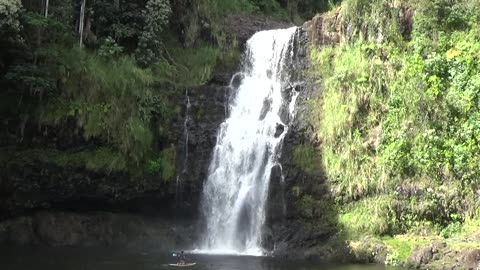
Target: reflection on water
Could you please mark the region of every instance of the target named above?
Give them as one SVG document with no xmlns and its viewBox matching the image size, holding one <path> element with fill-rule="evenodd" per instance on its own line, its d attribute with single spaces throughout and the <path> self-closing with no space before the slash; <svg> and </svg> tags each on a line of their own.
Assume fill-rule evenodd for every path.
<svg viewBox="0 0 480 270">
<path fill-rule="evenodd" d="M 178 267 L 169 267 L 167 264 L 176 262 L 176 257 L 157 251 L 121 251 L 113 249 L 90 249 L 56 248 L 43 249 L 33 248 L 13 248 L 0 248 L 0 269 L 5 270 L 98 270 L 150 270 L 175 269 Z M 383 266 L 371 265 L 361 265 L 335 266 L 304 262 L 285 262 L 274 258 L 256 257 L 226 256 L 188 255 L 187 259 L 197 262 L 196 266 L 183 268 L 181 269 L 204 270 L 382 270 L 387 269 Z M 399 269 L 401 268 L 387 268 L 390 270 Z"/>
</svg>

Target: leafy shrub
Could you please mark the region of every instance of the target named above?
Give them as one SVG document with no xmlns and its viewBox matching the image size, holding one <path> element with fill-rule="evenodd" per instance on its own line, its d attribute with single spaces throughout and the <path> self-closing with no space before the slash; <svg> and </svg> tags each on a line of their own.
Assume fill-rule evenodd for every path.
<svg viewBox="0 0 480 270">
<path fill-rule="evenodd" d="M 461 233 L 462 229 L 462 226 L 460 222 L 454 222 L 450 224 L 440 232 L 440 236 L 444 238 L 449 238 L 457 236 Z"/>
<path fill-rule="evenodd" d="M 417 9 L 414 19 L 414 34 L 411 41 L 399 39 L 400 11 L 398 6 L 380 1 L 347 0 L 343 2 L 341 12 L 352 28 L 345 35 L 361 36 L 338 46 L 312 50 L 310 57 L 313 64 L 312 75 L 321 78 L 321 96 L 311 101 L 310 121 L 323 141 L 322 162 L 338 204 L 355 202 L 339 218 L 349 231 L 361 233 L 409 232 L 426 224 L 435 230 L 453 222 L 452 215 L 458 215 L 460 221 L 475 216 L 475 208 L 478 204 L 474 194 L 479 184 L 480 130 L 479 119 L 480 80 L 478 20 L 480 13 L 469 1 L 420 1 L 409 7 Z M 399 198 L 383 205 L 390 217 L 379 222 L 379 228 L 363 222 L 371 211 L 364 203 L 395 193 Z M 421 195 L 407 194 L 405 198 L 396 192 L 407 180 L 422 188 Z M 451 225 L 443 234 L 453 234 L 457 225 Z M 369 36 L 373 32 L 364 30 L 377 29 L 384 34 Z M 389 19 L 375 20 L 384 15 Z M 362 20 L 369 16 L 374 20 Z"/>
<path fill-rule="evenodd" d="M 401 263 L 399 259 L 399 255 L 398 251 L 392 251 L 394 252 L 389 252 L 386 257 L 385 264 L 388 265 L 395 266 L 399 266 Z"/>
<path fill-rule="evenodd" d="M 79 49 L 70 50 L 59 50 L 58 65 L 55 75 L 63 81 L 62 94 L 51 98 L 48 104 L 41 107 L 38 115 L 40 123 L 57 126 L 73 120 L 82 131 L 85 139 L 99 139 L 110 144 L 125 156 L 130 163 L 140 165 L 149 154 L 153 146 L 153 134 L 150 126 L 153 119 L 162 116 L 169 120 L 168 114 L 172 111 L 163 97 L 169 93 L 151 89 L 153 75 L 149 71 L 138 68 L 130 57 L 120 57 L 119 59 L 106 61 Z"/>
<path fill-rule="evenodd" d="M 377 196 L 379 197 L 368 198 L 357 202 L 344 205 L 342 212 L 339 216 L 339 222 L 351 238 L 358 238 L 365 234 L 378 235 L 383 235 L 390 232 L 390 223 L 392 215 L 392 210 L 390 206 L 391 201 L 391 197 L 387 196 Z"/>
<path fill-rule="evenodd" d="M 123 52 L 123 48 L 116 43 L 114 39 L 110 37 L 106 37 L 103 41 L 98 50 L 98 55 L 107 59 L 115 58 L 119 56 Z"/>
<path fill-rule="evenodd" d="M 20 32 L 20 23 L 19 19 L 21 8 L 22 10 L 22 5 L 20 0 L 2 0 L 0 3 L 0 33 L 11 32 Z"/>
<path fill-rule="evenodd" d="M 158 61 L 162 48 L 161 49 L 162 39 L 162 33 L 168 23 L 169 16 L 171 15 L 171 8 L 168 0 L 149 0 L 143 13 L 145 20 L 145 25 L 142 33 L 139 38 L 138 46 L 136 54 L 136 59 L 139 64 L 143 66 L 147 66 L 154 62 Z"/>
<path fill-rule="evenodd" d="M 294 163 L 298 166 L 305 172 L 311 174 L 319 171 L 320 162 L 317 151 L 312 147 L 310 146 L 304 145 L 300 145 L 296 147 L 295 148 L 293 154 L 293 159 Z"/>
<path fill-rule="evenodd" d="M 161 174 L 163 179 L 166 181 L 171 180 L 175 174 L 176 150 L 174 146 L 172 146 L 163 150 L 157 160 L 149 160 L 146 165 L 146 171 L 150 174 L 154 175 L 155 174 Z"/>
<path fill-rule="evenodd" d="M 182 48 L 180 44 L 174 41 L 167 43 L 169 60 L 162 61 L 152 65 L 153 72 L 160 78 L 174 83 L 178 85 L 197 85 L 205 83 L 210 79 L 216 66 L 220 56 L 220 53 L 218 49 L 208 45 L 202 46 L 195 48 Z"/>
<path fill-rule="evenodd" d="M 10 158 L 4 162 L 8 165 L 17 164 L 23 165 L 38 162 L 55 164 L 62 167 L 71 168 L 84 168 L 92 171 L 109 173 L 114 172 L 124 172 L 128 170 L 128 163 L 122 155 L 116 151 L 107 147 L 100 147 L 93 149 L 89 149 L 62 151 L 52 148 L 32 149 L 28 150 L 8 149 L 3 149 Z"/>
</svg>

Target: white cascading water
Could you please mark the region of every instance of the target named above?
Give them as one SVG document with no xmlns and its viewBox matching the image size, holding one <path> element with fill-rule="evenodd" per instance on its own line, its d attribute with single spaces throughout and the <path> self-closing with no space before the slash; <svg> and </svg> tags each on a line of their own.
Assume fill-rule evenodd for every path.
<svg viewBox="0 0 480 270">
<path fill-rule="evenodd" d="M 235 76 L 243 76 L 241 82 L 233 92 L 230 104 L 230 116 L 221 124 L 209 171 L 209 176 L 204 186 L 202 205 L 206 221 L 206 234 L 200 249 L 203 253 L 227 254 L 262 255 L 261 241 L 262 229 L 265 219 L 265 208 L 272 166 L 277 164 L 283 139 L 287 131 L 286 123 L 282 122 L 280 115 L 291 112 L 296 95 L 289 100 L 282 99 L 282 88 L 285 89 L 289 83 L 285 81 L 284 63 L 293 55 L 292 44 L 296 27 L 286 29 L 257 32 L 247 41 L 247 51 L 244 57 L 244 70 Z M 278 123 L 286 126 L 282 134 L 275 135 Z"/>
</svg>

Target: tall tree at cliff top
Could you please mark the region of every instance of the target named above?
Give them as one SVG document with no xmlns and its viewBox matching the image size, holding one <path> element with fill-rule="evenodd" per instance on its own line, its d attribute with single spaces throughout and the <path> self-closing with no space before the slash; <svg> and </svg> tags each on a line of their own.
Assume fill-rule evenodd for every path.
<svg viewBox="0 0 480 270">
<path fill-rule="evenodd" d="M 82 0 L 80 10 L 79 28 L 80 43 L 79 41 L 80 48 L 81 47 L 83 47 L 83 36 L 84 28 L 85 12 L 86 0 Z"/>
<path fill-rule="evenodd" d="M 143 13 L 145 20 L 145 25 L 143 31 L 140 36 L 136 55 L 138 63 L 143 66 L 146 66 L 156 61 L 160 55 L 162 47 L 161 35 L 168 22 L 169 17 L 172 11 L 168 0 L 149 0 Z"/>
<path fill-rule="evenodd" d="M 21 4 L 20 0 L 2 0 L 0 3 L 0 29 L 1 33 L 9 31 L 18 31 L 20 27 L 20 23 L 18 19 L 20 12 L 21 8 Z"/>
</svg>

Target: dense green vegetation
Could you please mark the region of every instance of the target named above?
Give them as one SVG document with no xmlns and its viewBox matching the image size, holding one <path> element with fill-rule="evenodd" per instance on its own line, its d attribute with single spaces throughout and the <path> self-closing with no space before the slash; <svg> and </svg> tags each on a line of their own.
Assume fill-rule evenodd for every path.
<svg viewBox="0 0 480 270">
<path fill-rule="evenodd" d="M 10 163 L 40 160 L 63 166 L 74 166 L 108 172 L 112 170 L 140 174 L 161 174 L 164 179 L 171 179 L 175 171 L 175 135 L 172 129 L 173 120 L 181 111 L 181 96 L 187 87 L 208 82 L 216 69 L 229 70 L 238 64 L 240 54 L 236 40 L 231 38 L 223 27 L 225 18 L 232 15 L 253 15 L 269 16 L 282 20 L 298 20 L 302 16 L 310 16 L 315 10 L 327 6 L 321 1 L 236 0 L 232 1 L 214 0 L 187 1 L 181 0 L 101 0 L 93 1 L 75 0 L 67 1 L 7 0 L 0 3 L 0 98 L 1 102 L 0 111 L 5 129 L 1 135 L 3 152 L 15 157 Z M 68 148 L 58 146 L 58 140 L 75 141 L 82 140 Z M 32 142 L 40 140 L 47 141 L 41 145 Z"/>
<path fill-rule="evenodd" d="M 312 48 L 310 74 L 319 80 L 321 96 L 311 100 L 310 121 L 322 143 L 318 149 L 306 144 L 294 149 L 292 159 L 307 174 L 326 174 L 330 198 L 315 197 L 328 187 L 323 185 L 294 186 L 291 191 L 298 200 L 300 218 L 326 223 L 338 223 L 345 238 L 354 239 L 369 235 L 378 236 L 394 250 L 386 259 L 393 265 L 405 260 L 413 245 L 424 242 L 417 239 L 397 237 L 403 233 L 447 238 L 468 236 L 480 226 L 480 56 L 480 0 L 363 0 L 325 1 L 307 0 L 120 0 L 72 1 L 5 0 L 0 2 L 0 117 L 2 121 L 0 167 L 45 162 L 64 167 L 79 167 L 96 172 L 124 172 L 135 176 L 160 175 L 165 181 L 175 177 L 176 147 L 177 135 L 172 128 L 173 122 L 182 110 L 180 101 L 186 87 L 207 83 L 216 70 L 229 70 L 239 64 L 239 45 L 223 27 L 231 15 L 260 15 L 299 23 L 319 12 L 331 8 L 326 18 L 336 18 L 330 30 L 342 30 L 342 43 Z M 413 28 L 406 27 L 413 21 Z"/>
<path fill-rule="evenodd" d="M 414 1 L 383 1 L 347 0 L 335 11 L 340 12 L 340 24 L 351 29 L 341 45 L 313 48 L 311 54 L 313 76 L 320 77 L 322 96 L 311 101 L 311 121 L 323 141 L 320 166 L 324 167 L 340 211 L 339 222 L 350 239 L 369 235 L 391 235 L 409 233 L 424 235 L 439 235 L 443 237 L 470 235 L 480 224 L 480 93 L 480 22 L 479 1 L 456 0 Z M 408 10 L 415 10 L 412 33 L 405 32 Z M 405 259 L 405 252 L 390 255 L 390 260 Z"/>
</svg>

